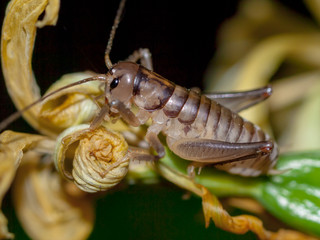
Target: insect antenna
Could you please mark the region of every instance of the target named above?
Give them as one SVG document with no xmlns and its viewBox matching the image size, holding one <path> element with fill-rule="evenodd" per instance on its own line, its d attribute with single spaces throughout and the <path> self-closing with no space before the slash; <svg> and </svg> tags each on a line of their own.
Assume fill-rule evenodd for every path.
<svg viewBox="0 0 320 240">
<path fill-rule="evenodd" d="M 99 81 L 106 82 L 107 80 L 104 75 L 99 75 L 93 77 L 81 80 L 70 84 L 60 88 L 40 98 L 34 102 L 22 109 L 12 114 L 8 117 L 2 121 L 0 123 L 0 132 L 4 129 L 10 124 L 22 116 L 22 114 L 34 106 L 40 103 L 49 97 L 65 89 L 91 81 Z M 109 38 L 105 52 L 105 60 L 106 66 L 107 66 L 109 70 L 113 65 L 109 57 L 111 50 L 117 27 L 118 27 L 122 15 L 126 0 L 121 0 L 114 21 L 110 34 Z"/>
<path fill-rule="evenodd" d="M 12 114 L 8 117 L 2 121 L 0 123 L 0 131 L 1 131 L 7 127 L 10 124 L 16 120 L 20 117 L 21 117 L 23 113 L 31 108 L 36 105 L 40 103 L 51 96 L 61 91 L 69 88 L 75 86 L 88 82 L 95 81 L 107 82 L 106 81 L 105 75 L 99 75 L 97 76 L 96 76 L 84 79 L 81 80 L 67 85 L 60 88 L 40 98 L 34 102 L 22 109 Z"/>
<path fill-rule="evenodd" d="M 118 8 L 110 34 L 109 38 L 105 52 L 105 63 L 108 69 L 110 69 L 113 65 L 110 59 L 110 54 L 112 46 L 116 31 L 120 22 L 120 19 L 122 15 L 126 0 L 121 0 L 121 1 Z"/>
</svg>

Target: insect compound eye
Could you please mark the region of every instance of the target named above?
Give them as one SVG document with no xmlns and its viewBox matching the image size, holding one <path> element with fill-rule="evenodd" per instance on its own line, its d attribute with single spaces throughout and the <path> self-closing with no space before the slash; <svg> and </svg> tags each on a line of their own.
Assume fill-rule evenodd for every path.
<svg viewBox="0 0 320 240">
<path fill-rule="evenodd" d="M 111 90 L 117 87 L 120 81 L 118 78 L 116 78 L 111 82 L 110 87 Z"/>
</svg>

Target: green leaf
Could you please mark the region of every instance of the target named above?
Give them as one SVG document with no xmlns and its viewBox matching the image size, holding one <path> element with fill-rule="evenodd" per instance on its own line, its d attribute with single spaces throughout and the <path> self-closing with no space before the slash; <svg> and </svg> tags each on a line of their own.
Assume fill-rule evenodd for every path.
<svg viewBox="0 0 320 240">
<path fill-rule="evenodd" d="M 319 179 L 320 173 L 320 152 L 312 152 L 296 153 L 281 155 L 276 169 L 287 170 L 286 172 L 271 177 L 261 185 L 261 191 L 257 198 L 271 213 L 289 225 L 306 232 L 320 236 L 320 183 Z"/>
<path fill-rule="evenodd" d="M 194 180 L 209 189 L 215 196 L 241 196 L 252 197 L 256 199 L 272 214 L 287 224 L 299 230 L 320 236 L 320 183 L 319 179 L 320 175 L 320 151 L 315 152 L 309 152 L 286 154 L 280 155 L 277 166 L 277 170 L 285 170 L 282 174 L 266 177 L 260 177 L 256 178 L 250 177 L 241 177 L 217 170 L 212 167 L 206 167 L 202 170 L 200 175 L 196 175 Z M 180 158 L 167 148 L 167 155 L 161 160 L 169 167 L 187 176 L 187 167 L 190 162 Z"/>
</svg>

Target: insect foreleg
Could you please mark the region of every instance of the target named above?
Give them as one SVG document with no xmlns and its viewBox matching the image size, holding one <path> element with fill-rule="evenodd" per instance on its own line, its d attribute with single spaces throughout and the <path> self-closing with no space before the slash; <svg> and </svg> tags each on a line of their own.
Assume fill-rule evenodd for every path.
<svg viewBox="0 0 320 240">
<path fill-rule="evenodd" d="M 111 109 L 111 111 L 114 110 L 118 111 L 123 120 L 129 124 L 130 125 L 136 127 L 140 126 L 142 124 L 141 122 L 131 110 L 125 106 L 125 104 L 117 100 L 115 100 L 110 103 Z"/>
<path fill-rule="evenodd" d="M 103 105 L 98 114 L 93 120 L 90 125 L 90 128 L 93 129 L 94 129 L 100 126 L 100 125 L 108 114 L 110 109 L 108 104 L 104 104 L 106 105 Z"/>
<path fill-rule="evenodd" d="M 175 141 L 173 141 L 167 138 L 167 142 L 171 150 L 176 154 L 182 158 L 198 162 L 208 163 L 215 164 L 219 164 L 256 158 L 260 156 L 270 154 L 273 148 L 273 143 L 268 141 L 255 142 L 247 143 L 233 143 L 213 140 L 207 139 L 182 139 Z"/>
<path fill-rule="evenodd" d="M 142 66 L 143 66 L 152 71 L 153 69 L 152 59 L 151 54 L 149 50 L 149 49 L 144 48 L 143 50 L 142 48 L 133 52 L 127 59 L 127 61 L 136 62 L 137 62 L 140 60 Z"/>
<path fill-rule="evenodd" d="M 248 91 L 238 92 L 213 93 L 203 94 L 207 97 L 211 99 L 228 108 L 234 112 L 239 112 L 252 106 L 264 100 L 270 96 L 272 92 L 272 89 L 269 85 L 265 87 Z"/>
</svg>

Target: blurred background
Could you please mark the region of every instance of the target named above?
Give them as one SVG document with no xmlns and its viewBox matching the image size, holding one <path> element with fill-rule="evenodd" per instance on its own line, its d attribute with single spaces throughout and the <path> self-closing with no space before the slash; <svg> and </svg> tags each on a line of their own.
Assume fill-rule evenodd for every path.
<svg viewBox="0 0 320 240">
<path fill-rule="evenodd" d="M 113 45 L 111 56 L 113 63 L 124 59 L 138 48 L 149 48 L 153 57 L 154 71 L 172 81 L 186 87 L 203 87 L 203 77 L 209 62 L 214 55 L 217 48 L 217 37 L 221 24 L 234 15 L 240 1 L 236 0 L 226 0 L 213 3 L 206 1 L 175 1 L 165 0 L 159 1 L 137 0 L 128 0 Z M 257 239 L 254 235 L 250 233 L 243 236 L 234 235 L 215 228 L 212 223 L 209 229 L 205 229 L 200 198 L 192 197 L 186 201 L 182 200 L 182 195 L 186 192 L 168 183 L 164 183 L 156 186 L 131 186 L 127 189 L 112 194 L 100 199 L 97 204 L 97 219 L 96 228 L 90 239 L 108 238 L 121 239 Z M 107 72 L 104 62 L 104 52 L 119 2 L 115 1 L 82 0 L 74 1 L 61 1 L 60 16 L 56 27 L 48 27 L 38 30 L 33 59 L 33 69 L 39 85 L 44 93 L 47 88 L 62 75 L 66 73 L 89 70 L 99 73 Z M 14 112 L 15 108 L 9 98 L 1 74 L 0 79 L 0 115 L 2 119 Z M 8 217 L 10 230 L 16 233 L 16 239 L 27 239 L 16 221 L 13 211 L 10 207 L 10 196 L 4 202 L 5 213 Z M 311 16 L 302 1 L 282 0 L 278 1 L 293 11 L 298 12 L 306 17 Z M 11 130 L 26 132 L 34 132 L 21 118 L 20 119 L 10 126 Z M 2 0 L 0 4 L 0 16 L 2 21 L 8 1 Z M 231 215 L 240 214 L 239 210 L 231 209 Z M 256 12 L 264 10 L 258 8 Z"/>
<path fill-rule="evenodd" d="M 213 6 L 206 1 L 188 2 L 165 1 L 129 0 L 126 5 L 125 11 L 115 39 L 111 53 L 111 61 L 116 62 L 124 59 L 138 48 L 149 48 L 153 56 L 154 71 L 180 85 L 188 87 L 196 86 L 201 87 L 204 74 L 210 60 L 215 54 L 217 34 L 222 23 L 235 14 L 239 1 L 235 0 L 220 1 Z M 61 8 L 57 27 L 46 27 L 38 31 L 33 60 L 33 68 L 37 80 L 43 92 L 63 74 L 72 72 L 88 70 L 103 73 L 107 71 L 104 62 L 104 52 L 119 1 L 100 1 L 96 0 L 86 1 L 61 1 Z M 3 81 L 0 80 L 1 116 L 3 118 L 15 110 L 8 97 Z M 294 11 L 298 11 L 305 15 L 310 15 L 302 1 L 287 1 L 279 1 Z M 3 18 L 7 1 L 3 0 L 0 4 L 0 17 Z M 11 126 L 19 127 L 21 121 Z M 257 9 L 258 12 L 264 9 Z"/>
</svg>

